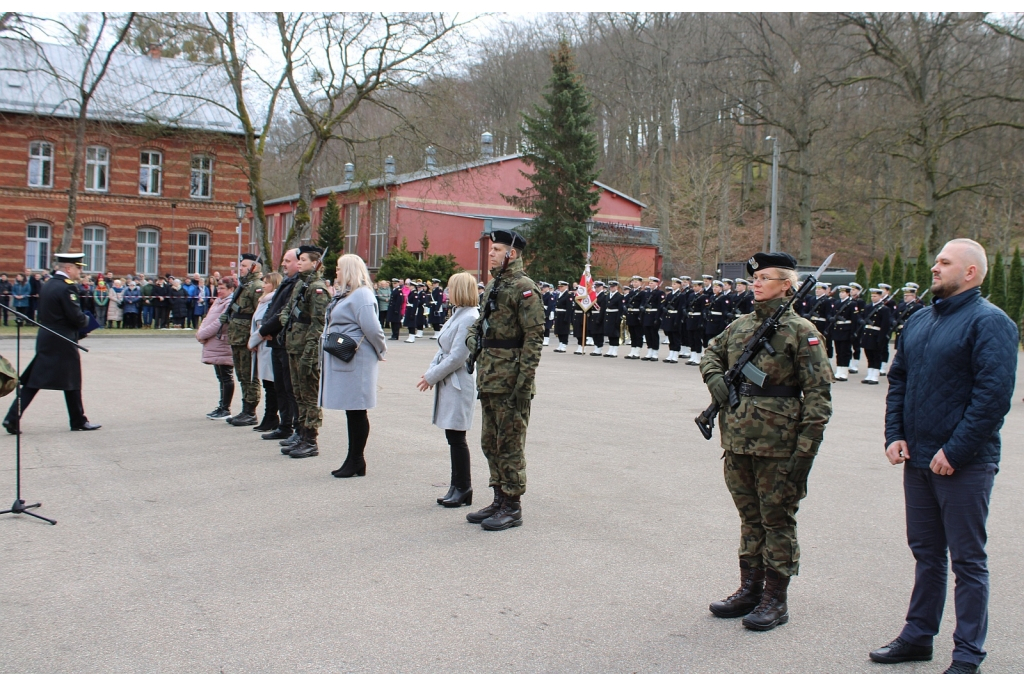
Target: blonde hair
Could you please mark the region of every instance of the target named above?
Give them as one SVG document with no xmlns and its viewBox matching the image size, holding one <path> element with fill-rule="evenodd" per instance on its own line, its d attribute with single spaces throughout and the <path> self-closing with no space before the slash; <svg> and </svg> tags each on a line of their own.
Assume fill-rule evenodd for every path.
<svg viewBox="0 0 1024 685">
<path fill-rule="evenodd" d="M 798 287 L 799 278 L 797 272 L 792 269 L 780 268 L 776 267 L 775 270 L 777 273 L 777 278 L 789 281 L 789 288 L 790 292 L 795 292 Z"/>
<path fill-rule="evenodd" d="M 271 291 L 276 290 L 282 281 L 282 277 L 280 273 L 272 271 L 263 276 L 263 280 L 271 285 Z"/>
<path fill-rule="evenodd" d="M 358 255 L 349 253 L 341 256 L 337 263 L 337 278 L 335 284 L 336 289 L 344 291 L 353 291 L 361 287 L 368 287 L 373 288 L 373 284 L 366 266 L 362 259 Z"/>
<path fill-rule="evenodd" d="M 447 283 L 449 302 L 456 307 L 478 306 L 477 280 L 467 272 L 461 272 L 451 276 Z"/>
</svg>

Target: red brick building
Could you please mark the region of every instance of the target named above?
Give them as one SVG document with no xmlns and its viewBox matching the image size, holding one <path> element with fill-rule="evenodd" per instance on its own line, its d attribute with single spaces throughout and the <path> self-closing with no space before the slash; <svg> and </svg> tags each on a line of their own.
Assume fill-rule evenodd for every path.
<svg viewBox="0 0 1024 685">
<path fill-rule="evenodd" d="M 383 177 L 364 183 L 354 182 L 354 168 L 348 166 L 346 183 L 316 190 L 311 216 L 315 226 L 331 192 L 336 193 L 345 230 L 345 251 L 359 254 L 374 273 L 387 251 L 405 242 L 412 253 L 420 251 L 424 236 L 428 238 L 430 254 L 453 254 L 461 267 L 486 281 L 486 258 L 491 230 L 517 228 L 532 218 L 505 202 L 503 195 L 515 195 L 516 189 L 528 183 L 519 172 L 530 170 L 520 155 L 491 157 L 489 134 L 484 134 L 481 159 L 443 169 L 435 166 L 432 151 L 428 149 L 424 168 L 414 172 L 397 175 L 390 157 Z M 598 278 L 628 277 L 633 274 L 660 275 L 662 262 L 657 230 L 639 225 L 644 204 L 610 187 L 596 183 L 601 195 L 594 220 L 593 271 Z M 281 256 L 282 239 L 291 227 L 298 195 L 267 201 L 266 210 L 276 265 Z M 579 279 L 580 273 L 565 275 L 566 280 Z"/>
<path fill-rule="evenodd" d="M 230 114 L 234 97 L 213 69 L 181 60 L 162 58 L 156 50 L 149 55 L 117 54 L 89 109 L 85 162 L 79 188 L 78 209 L 71 250 L 86 252 L 87 273 L 143 274 L 227 272 L 234 264 L 237 245 L 235 203 L 249 198 L 240 126 Z M 0 74 L 0 273 L 48 269 L 60 243 L 67 211 L 77 103 L 72 87 L 84 61 L 76 48 L 44 44 L 45 61 L 24 41 L 0 39 L 0 65 L 10 70 Z"/>
</svg>

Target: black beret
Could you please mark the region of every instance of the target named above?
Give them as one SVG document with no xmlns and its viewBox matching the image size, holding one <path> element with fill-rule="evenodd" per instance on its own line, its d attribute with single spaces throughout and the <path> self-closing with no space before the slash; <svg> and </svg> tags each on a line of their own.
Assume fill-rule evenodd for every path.
<svg viewBox="0 0 1024 685">
<path fill-rule="evenodd" d="M 259 255 L 251 253 L 241 253 L 241 260 L 247 260 L 255 262 L 261 261 Z"/>
<path fill-rule="evenodd" d="M 763 253 L 759 252 L 748 260 L 746 268 L 747 272 L 752 275 L 757 271 L 762 269 L 769 268 L 796 269 L 797 264 L 795 258 L 791 255 L 785 252 Z"/>
<path fill-rule="evenodd" d="M 507 245 L 514 249 L 521 250 L 526 247 L 526 241 L 524 237 L 516 231 L 506 230 L 494 230 L 491 234 L 491 239 L 493 243 Z"/>
<path fill-rule="evenodd" d="M 320 256 L 323 252 L 321 248 L 317 246 L 313 245 L 302 245 L 297 248 L 297 256 L 301 256 L 303 254 L 314 254 Z"/>
</svg>

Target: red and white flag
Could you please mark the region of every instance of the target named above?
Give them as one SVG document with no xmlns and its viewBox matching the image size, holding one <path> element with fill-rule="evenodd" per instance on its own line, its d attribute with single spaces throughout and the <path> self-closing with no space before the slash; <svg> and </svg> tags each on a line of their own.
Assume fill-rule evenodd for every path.
<svg viewBox="0 0 1024 685">
<path fill-rule="evenodd" d="M 576 301 L 582 310 L 587 311 L 592 307 L 596 307 L 596 291 L 594 290 L 593 281 L 590 271 L 590 265 L 587 264 L 581 278 L 576 290 Z"/>
</svg>

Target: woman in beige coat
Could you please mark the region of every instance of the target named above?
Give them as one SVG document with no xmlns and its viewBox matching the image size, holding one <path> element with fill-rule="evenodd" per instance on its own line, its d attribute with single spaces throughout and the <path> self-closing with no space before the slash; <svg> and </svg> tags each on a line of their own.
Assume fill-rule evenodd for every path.
<svg viewBox="0 0 1024 685">
<path fill-rule="evenodd" d="M 445 496 L 437 499 L 437 503 L 446 507 L 458 507 L 472 504 L 472 490 L 470 472 L 470 455 L 465 432 L 471 427 L 476 397 L 475 377 L 465 368 L 470 352 L 466 344 L 467 332 L 478 317 L 476 282 L 472 275 L 464 272 L 452 276 L 448 282 L 449 302 L 454 309 L 450 318 L 443 326 L 437 339 L 439 349 L 430 366 L 417 383 L 417 388 L 422 391 L 434 388 L 435 392 L 432 424 L 443 429 L 450 448 L 451 470 L 450 488 Z"/>
</svg>

